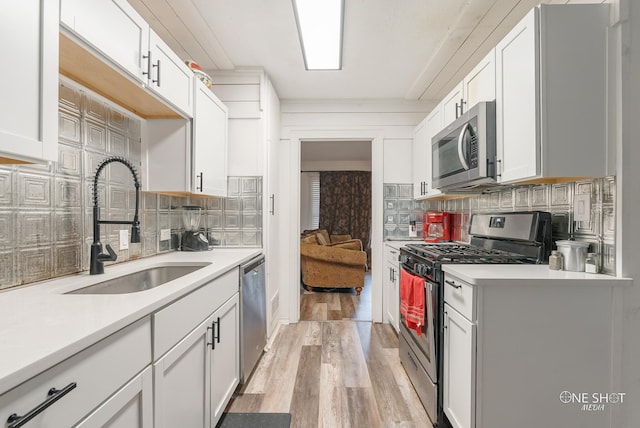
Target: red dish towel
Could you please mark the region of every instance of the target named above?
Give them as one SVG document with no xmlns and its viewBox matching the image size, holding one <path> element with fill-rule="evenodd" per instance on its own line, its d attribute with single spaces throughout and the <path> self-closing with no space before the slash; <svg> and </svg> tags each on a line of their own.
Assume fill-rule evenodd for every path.
<svg viewBox="0 0 640 428">
<path fill-rule="evenodd" d="M 401 268 L 400 283 L 400 313 L 404 317 L 407 328 L 415 331 L 419 338 L 422 334 L 422 328 L 425 317 L 425 300 L 424 279 L 413 275 Z"/>
</svg>

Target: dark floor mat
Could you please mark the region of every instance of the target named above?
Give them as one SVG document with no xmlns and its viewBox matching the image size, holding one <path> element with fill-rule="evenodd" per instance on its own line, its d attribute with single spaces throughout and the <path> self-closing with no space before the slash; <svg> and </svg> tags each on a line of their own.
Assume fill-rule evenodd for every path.
<svg viewBox="0 0 640 428">
<path fill-rule="evenodd" d="M 217 428 L 289 428 L 291 421 L 291 415 L 288 413 L 224 413 L 217 426 Z"/>
</svg>

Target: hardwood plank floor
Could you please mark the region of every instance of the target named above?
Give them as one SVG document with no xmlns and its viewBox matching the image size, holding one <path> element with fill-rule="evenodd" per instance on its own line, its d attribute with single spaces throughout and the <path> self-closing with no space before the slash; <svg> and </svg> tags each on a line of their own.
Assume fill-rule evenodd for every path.
<svg viewBox="0 0 640 428">
<path fill-rule="evenodd" d="M 228 412 L 288 412 L 292 414 L 292 428 L 337 427 L 367 428 L 372 427 L 432 427 L 429 419 L 400 363 L 398 352 L 398 339 L 392 328 L 387 324 L 348 320 L 323 320 L 319 321 L 305 321 L 281 327 L 271 349 L 264 354 L 244 390 L 237 393 L 228 407 Z"/>
<path fill-rule="evenodd" d="M 300 320 L 313 320 L 317 321 L 334 320 L 345 320 L 372 321 L 372 297 L 371 272 L 365 272 L 365 284 L 359 296 L 356 294 L 355 289 L 332 289 L 314 288 L 313 291 L 307 291 L 301 284 L 300 291 Z"/>
</svg>

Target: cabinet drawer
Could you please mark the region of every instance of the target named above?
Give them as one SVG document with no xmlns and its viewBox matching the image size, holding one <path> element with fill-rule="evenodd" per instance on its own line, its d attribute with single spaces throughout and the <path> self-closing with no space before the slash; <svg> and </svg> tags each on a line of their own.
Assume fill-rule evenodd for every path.
<svg viewBox="0 0 640 428">
<path fill-rule="evenodd" d="M 201 287 L 163 309 L 153 314 L 154 328 L 153 355 L 155 362 L 226 301 L 239 291 L 239 269 L 235 268 Z"/>
<path fill-rule="evenodd" d="M 385 260 L 395 265 L 398 265 L 400 252 L 399 250 L 391 247 L 386 246 L 385 249 Z"/>
<path fill-rule="evenodd" d="M 449 275 L 445 275 L 444 294 L 444 301 L 459 312 L 469 320 L 473 322 L 476 318 L 475 301 L 475 288 L 472 286 L 456 278 Z"/>
<path fill-rule="evenodd" d="M 12 413 L 22 416 L 29 412 L 47 399 L 49 389 L 54 388 L 61 390 L 75 382 L 76 386 L 29 422 L 28 426 L 44 428 L 70 427 L 74 425 L 135 376 L 151 363 L 151 324 L 148 316 L 126 328 L 97 343 L 4 394 L 0 398 L 0 420 L 6 421 Z"/>
</svg>

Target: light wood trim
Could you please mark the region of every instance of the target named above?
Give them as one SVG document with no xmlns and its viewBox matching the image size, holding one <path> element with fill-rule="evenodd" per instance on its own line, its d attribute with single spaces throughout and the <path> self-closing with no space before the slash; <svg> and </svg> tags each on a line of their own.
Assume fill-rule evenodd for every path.
<svg viewBox="0 0 640 428">
<path fill-rule="evenodd" d="M 5 157 L 0 157 L 0 164 L 33 164 L 33 162 L 24 161 L 22 160 Z"/>
<path fill-rule="evenodd" d="M 182 118 L 182 116 L 170 108 L 154 96 L 139 83 L 134 82 L 110 66 L 65 34 L 60 33 L 59 57 L 59 66 L 61 74 L 77 82 L 126 109 L 145 119 L 155 119 Z"/>
</svg>

